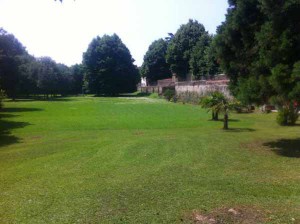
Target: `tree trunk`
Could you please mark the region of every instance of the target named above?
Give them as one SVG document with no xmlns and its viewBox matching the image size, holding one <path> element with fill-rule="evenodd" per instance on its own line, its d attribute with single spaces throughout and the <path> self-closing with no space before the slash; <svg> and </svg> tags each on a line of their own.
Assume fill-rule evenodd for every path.
<svg viewBox="0 0 300 224">
<path fill-rule="evenodd" d="M 215 112 L 215 120 L 218 121 L 219 120 L 218 117 L 218 112 Z"/>
<path fill-rule="evenodd" d="M 213 110 L 212 115 L 212 120 L 214 121 L 218 121 L 218 112 L 214 112 Z"/>
<path fill-rule="evenodd" d="M 224 117 L 224 125 L 223 129 L 226 130 L 228 130 L 228 114 L 229 113 L 225 112 Z"/>
</svg>

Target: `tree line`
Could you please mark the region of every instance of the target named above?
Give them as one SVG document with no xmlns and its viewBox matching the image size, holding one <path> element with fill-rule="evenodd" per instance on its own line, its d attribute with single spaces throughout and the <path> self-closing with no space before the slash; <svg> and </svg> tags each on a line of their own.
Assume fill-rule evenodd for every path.
<svg viewBox="0 0 300 224">
<path fill-rule="evenodd" d="M 3 29 L 0 29 L 0 88 L 4 90 L 7 96 L 13 99 L 20 96 L 43 95 L 46 97 L 58 95 L 65 95 L 85 93 L 115 95 L 121 93 L 136 92 L 136 86 L 139 81 L 139 73 L 137 67 L 133 64 L 134 60 L 131 55 L 128 49 L 122 42 L 120 38 L 115 34 L 111 36 L 105 35 L 102 37 L 97 37 L 92 40 L 87 50 L 83 55 L 83 63 L 74 65 L 70 67 L 60 63 L 57 63 L 49 57 L 44 57 L 36 58 L 27 53 L 25 48 L 14 36 Z"/>
<path fill-rule="evenodd" d="M 195 20 L 189 20 L 187 24 L 182 24 L 175 34 L 169 33 L 168 37 L 155 40 L 149 47 L 144 57 L 144 61 L 140 69 L 141 76 L 146 78 L 149 83 L 154 83 L 160 79 L 170 78 L 175 73 L 180 80 L 185 80 L 188 74 L 192 74 L 194 79 L 208 78 L 222 72 L 215 56 L 216 49 L 215 48 L 215 37 L 207 32 L 202 24 Z"/>
<path fill-rule="evenodd" d="M 280 125 L 294 125 L 298 117 L 300 99 L 300 2 L 293 0 L 229 0 L 229 7 L 225 21 L 222 25 L 218 27 L 216 38 L 216 56 L 221 64 L 222 69 L 230 77 L 230 90 L 235 97 L 246 104 L 255 104 L 259 105 L 271 103 L 277 106 L 279 110 L 277 120 Z"/>
<path fill-rule="evenodd" d="M 47 97 L 60 94 L 60 95 L 77 94 L 82 92 L 83 78 L 83 70 L 82 65 L 76 65 L 69 67 L 63 64 L 57 63 L 49 57 L 44 57 L 36 58 L 30 55 L 22 44 L 15 38 L 13 34 L 10 34 L 2 28 L 0 30 L 0 85 L 7 96 L 13 99 L 20 96 L 39 95 L 44 95 Z"/>
</svg>

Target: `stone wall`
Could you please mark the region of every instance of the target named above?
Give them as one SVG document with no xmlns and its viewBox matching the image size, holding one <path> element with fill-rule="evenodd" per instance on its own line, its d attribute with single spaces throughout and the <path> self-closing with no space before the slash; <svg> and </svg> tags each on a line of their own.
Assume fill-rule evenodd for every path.
<svg viewBox="0 0 300 224">
<path fill-rule="evenodd" d="M 156 93 L 161 94 L 162 92 L 162 87 L 156 86 L 149 86 L 141 87 L 142 86 L 138 87 L 138 91 L 139 91 L 143 93 Z"/>
<path fill-rule="evenodd" d="M 192 93 L 196 93 L 200 96 L 204 96 L 209 94 L 209 93 L 217 91 L 222 92 L 225 96 L 230 97 L 231 97 L 230 90 L 229 92 L 228 85 L 228 81 L 223 81 L 225 80 L 219 81 L 209 81 L 201 80 L 201 81 L 181 82 L 176 83 L 175 88 L 176 94 L 182 94 L 187 92 Z"/>
<path fill-rule="evenodd" d="M 177 95 L 182 95 L 186 93 L 194 93 L 201 97 L 207 95 L 212 92 L 218 91 L 223 93 L 226 97 L 231 97 L 230 90 L 229 92 L 228 86 L 229 80 L 224 76 L 220 77 L 213 80 L 202 80 L 192 81 L 178 82 L 174 82 L 174 80 L 170 79 L 160 80 L 158 81 L 158 85 L 154 86 L 138 87 L 139 91 L 146 93 L 156 93 L 161 94 L 167 89 L 175 89 Z"/>
</svg>

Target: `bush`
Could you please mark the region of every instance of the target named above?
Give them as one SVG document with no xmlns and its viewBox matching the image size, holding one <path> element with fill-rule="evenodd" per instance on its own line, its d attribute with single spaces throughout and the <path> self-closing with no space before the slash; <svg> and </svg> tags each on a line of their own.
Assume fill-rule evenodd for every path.
<svg viewBox="0 0 300 224">
<path fill-rule="evenodd" d="M 288 111 L 286 110 L 281 110 L 279 111 L 278 112 L 277 117 L 276 119 L 278 124 L 282 126 L 284 126 L 288 125 L 288 118 L 287 120 L 288 116 Z"/>
<path fill-rule="evenodd" d="M 292 125 L 296 125 L 295 124 L 299 116 L 298 114 L 298 110 L 297 110 L 292 107 L 290 108 L 284 108 L 280 110 L 279 111 L 277 117 L 277 123 L 282 126 Z"/>
<path fill-rule="evenodd" d="M 176 101 L 176 99 L 175 94 L 176 96 L 175 90 L 171 89 L 166 89 L 168 90 L 164 91 L 163 95 L 165 99 L 168 99 L 166 100 L 170 101 L 173 100 L 171 101 Z"/>
</svg>

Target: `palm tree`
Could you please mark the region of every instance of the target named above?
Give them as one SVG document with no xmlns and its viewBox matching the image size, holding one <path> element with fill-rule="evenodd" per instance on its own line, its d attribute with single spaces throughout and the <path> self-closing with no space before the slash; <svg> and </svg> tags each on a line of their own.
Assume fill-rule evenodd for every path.
<svg viewBox="0 0 300 224">
<path fill-rule="evenodd" d="M 200 102 L 200 105 L 204 108 L 205 108 L 209 109 L 207 110 L 212 112 L 212 120 L 217 121 L 218 121 L 218 116 L 220 111 L 218 109 L 220 108 L 216 106 L 221 102 L 221 101 L 225 99 L 225 96 L 221 93 L 216 91 L 207 96 L 202 98 Z"/>
<path fill-rule="evenodd" d="M 229 111 L 232 107 L 233 105 L 228 98 L 225 97 L 224 94 L 223 94 L 219 92 L 214 92 L 208 96 L 205 97 L 201 99 L 200 105 L 204 108 L 208 108 L 208 111 L 212 111 L 212 120 L 218 120 L 218 115 L 219 113 L 223 113 L 224 115 L 224 120 L 223 118 L 224 124 L 223 129 L 226 130 L 230 129 L 228 127 Z"/>
</svg>

